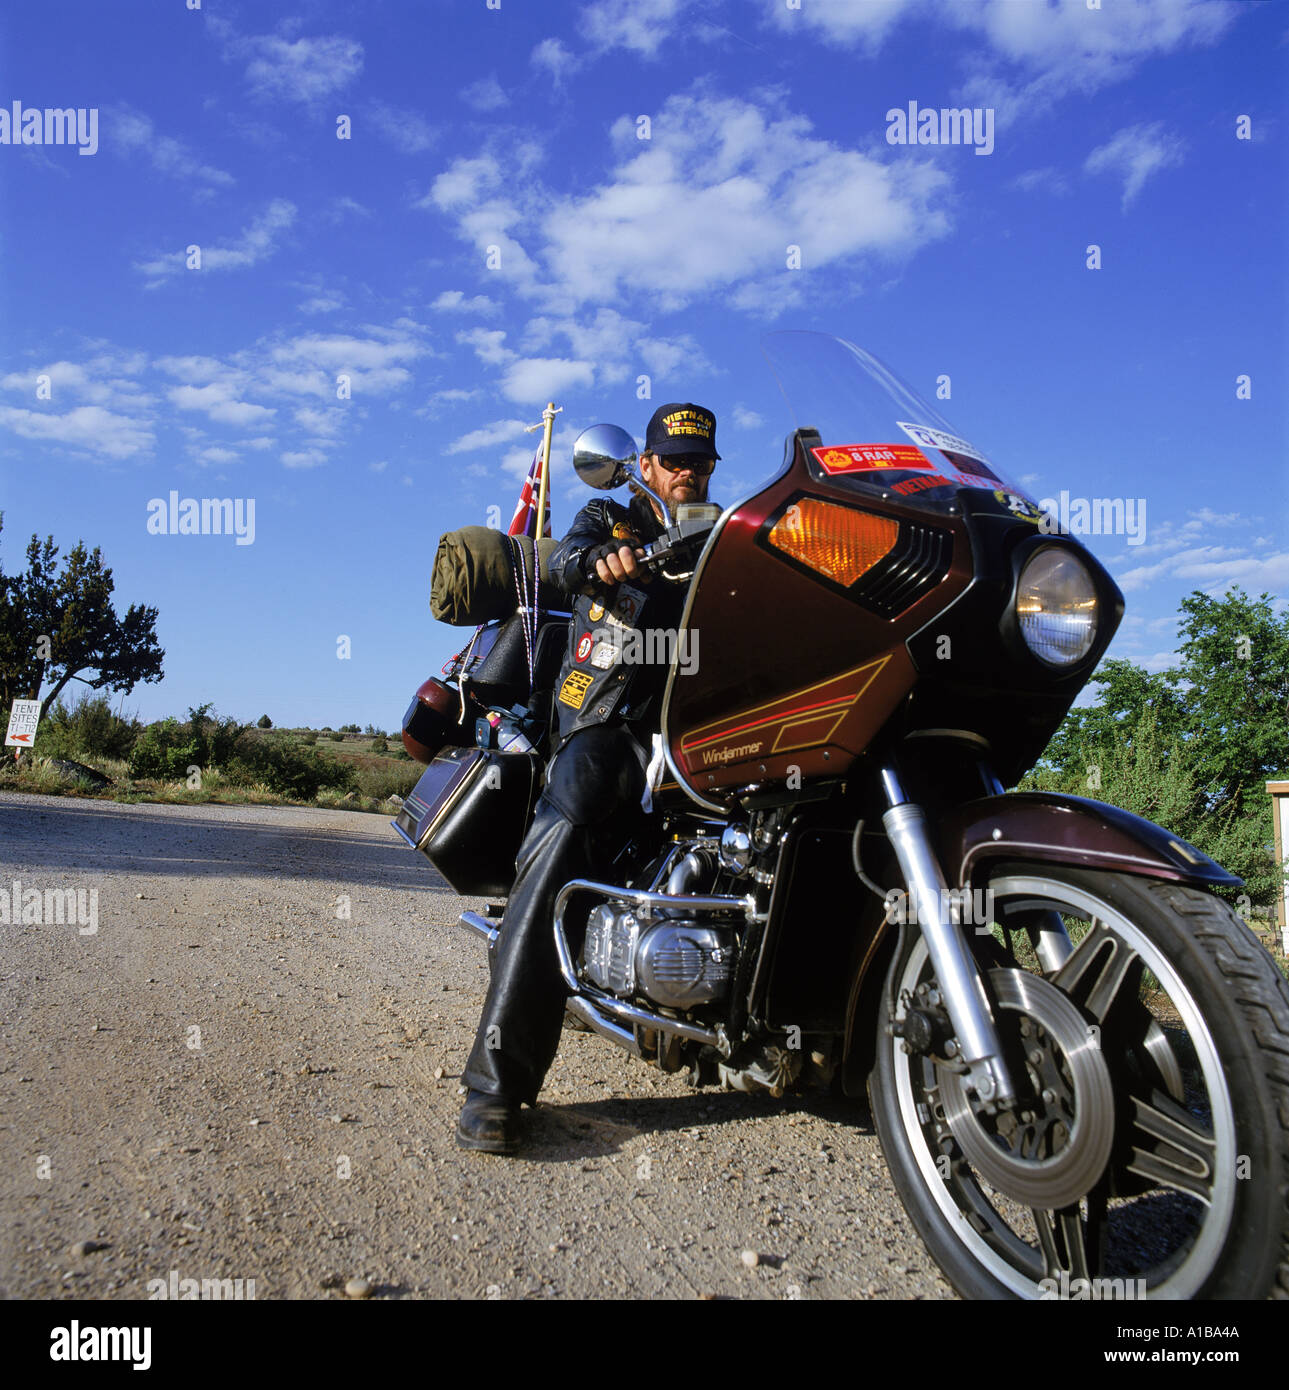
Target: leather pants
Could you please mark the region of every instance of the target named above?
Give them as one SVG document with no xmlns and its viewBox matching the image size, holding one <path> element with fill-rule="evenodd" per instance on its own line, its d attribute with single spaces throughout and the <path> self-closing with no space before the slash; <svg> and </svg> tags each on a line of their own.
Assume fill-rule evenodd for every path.
<svg viewBox="0 0 1289 1390">
<path fill-rule="evenodd" d="M 560 973 L 553 934 L 554 901 L 560 889 L 572 878 L 602 875 L 639 820 L 647 754 L 625 726 L 614 724 L 579 729 L 564 742 L 548 768 L 546 785 L 516 860 L 517 871 L 495 948 L 490 986 L 463 1081 L 472 1090 L 533 1104 L 557 1051 L 568 990 Z M 579 943 L 574 938 L 569 945 L 576 953 Z"/>
</svg>

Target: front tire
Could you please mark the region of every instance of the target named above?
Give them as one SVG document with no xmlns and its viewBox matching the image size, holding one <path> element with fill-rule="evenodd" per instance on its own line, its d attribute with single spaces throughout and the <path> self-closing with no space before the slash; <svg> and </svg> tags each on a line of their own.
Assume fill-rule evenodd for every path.
<svg viewBox="0 0 1289 1390">
<path fill-rule="evenodd" d="M 1221 899 L 1177 884 L 1068 867 L 1015 864 L 991 868 L 992 927 L 966 928 L 984 975 L 1019 1100 L 1015 1109 L 989 1116 L 965 1086 L 936 1025 L 935 984 L 922 936 L 912 928 L 890 971 L 888 998 L 897 1026 L 916 1008 L 923 1051 L 908 1051 L 881 1016 L 869 1093 L 876 1128 L 902 1200 L 932 1254 L 961 1295 L 978 1298 L 1289 1298 L 1289 985 L 1251 933 Z"/>
</svg>

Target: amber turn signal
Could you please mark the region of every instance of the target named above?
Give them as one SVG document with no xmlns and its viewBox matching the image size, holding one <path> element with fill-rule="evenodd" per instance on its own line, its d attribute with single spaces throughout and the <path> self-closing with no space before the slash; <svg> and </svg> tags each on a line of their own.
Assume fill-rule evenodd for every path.
<svg viewBox="0 0 1289 1390">
<path fill-rule="evenodd" d="M 863 512 L 815 498 L 804 498 L 790 506 L 769 532 L 768 542 L 794 559 L 844 586 L 852 584 L 892 550 L 898 537 L 898 522 L 892 519 Z"/>
</svg>

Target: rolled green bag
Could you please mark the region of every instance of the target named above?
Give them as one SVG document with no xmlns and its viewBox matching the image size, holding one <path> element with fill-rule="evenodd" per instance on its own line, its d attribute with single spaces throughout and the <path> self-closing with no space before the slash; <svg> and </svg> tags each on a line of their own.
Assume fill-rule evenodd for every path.
<svg viewBox="0 0 1289 1390">
<path fill-rule="evenodd" d="M 436 620 L 456 626 L 474 626 L 510 617 L 519 605 L 515 574 L 515 542 L 522 553 L 527 592 L 532 592 L 533 538 L 525 536 L 511 537 L 491 527 L 469 526 L 442 535 L 432 568 L 431 613 Z M 567 597 L 550 583 L 549 560 L 559 541 L 543 537 L 537 543 L 540 582 L 539 603 L 542 608 L 566 609 Z"/>
</svg>

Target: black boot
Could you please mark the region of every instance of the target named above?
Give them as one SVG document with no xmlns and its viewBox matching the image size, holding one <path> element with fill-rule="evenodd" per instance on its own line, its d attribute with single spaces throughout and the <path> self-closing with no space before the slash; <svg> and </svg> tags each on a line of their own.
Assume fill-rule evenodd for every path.
<svg viewBox="0 0 1289 1390">
<path fill-rule="evenodd" d="M 559 970 L 553 932 L 554 899 L 572 878 L 599 876 L 637 817 L 644 776 L 640 748 L 625 730 L 601 726 L 572 734 L 549 767 L 547 784 L 517 858 L 517 874 L 506 906 L 487 994 L 474 1045 L 462 1078 L 471 1091 L 486 1093 L 496 1103 L 516 1108 L 523 1102 L 533 1105 L 558 1048 L 568 989 Z M 569 947 L 576 952 L 580 943 L 574 938 Z"/>
<path fill-rule="evenodd" d="M 519 1122 L 520 1106 L 501 1097 L 470 1090 L 459 1119 L 457 1133 L 457 1145 L 461 1148 L 508 1155 L 516 1152 L 519 1146 Z"/>
<path fill-rule="evenodd" d="M 535 819 L 521 849 L 516 880 L 509 898 L 496 948 L 490 982 L 475 1042 L 462 1078 L 471 1091 L 485 1092 L 496 1101 L 533 1104 L 558 1047 L 567 991 L 558 967 L 553 937 L 553 899 L 566 882 L 587 872 L 591 858 L 589 830 L 571 825 L 558 809 L 544 799 L 539 800 Z"/>
</svg>

